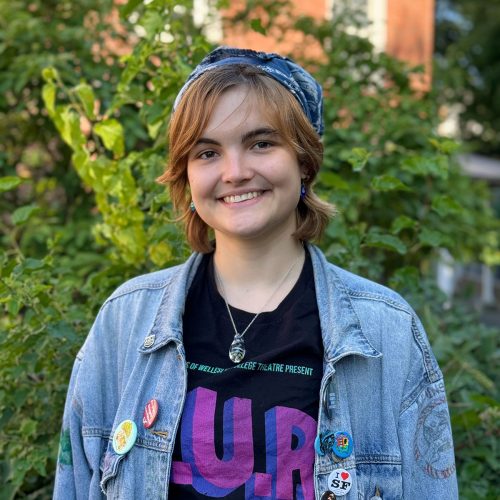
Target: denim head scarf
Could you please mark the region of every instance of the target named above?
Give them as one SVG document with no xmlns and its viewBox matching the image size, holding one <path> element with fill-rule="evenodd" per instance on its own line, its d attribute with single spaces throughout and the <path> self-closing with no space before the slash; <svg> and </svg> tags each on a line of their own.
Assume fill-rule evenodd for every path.
<svg viewBox="0 0 500 500">
<path fill-rule="evenodd" d="M 323 104 L 322 89 L 318 82 L 305 70 L 290 59 L 274 53 L 259 52 L 248 49 L 243 49 L 221 46 L 207 55 L 189 76 L 186 82 L 178 94 L 174 103 L 174 110 L 190 85 L 199 77 L 206 72 L 218 67 L 231 64 L 241 64 L 257 67 L 282 85 L 294 95 L 316 132 L 321 136 L 324 128 L 323 121 Z"/>
</svg>

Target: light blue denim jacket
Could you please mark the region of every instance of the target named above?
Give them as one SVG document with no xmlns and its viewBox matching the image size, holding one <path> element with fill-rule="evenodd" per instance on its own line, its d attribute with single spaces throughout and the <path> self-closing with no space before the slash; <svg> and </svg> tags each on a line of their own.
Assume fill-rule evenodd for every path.
<svg viewBox="0 0 500 500">
<path fill-rule="evenodd" d="M 330 453 L 315 459 L 315 498 L 319 499 L 328 488 L 329 473 L 340 467 L 349 470 L 353 478 L 351 491 L 341 499 L 440 499 L 458 499 L 452 440 L 443 379 L 420 322 L 408 304 L 395 292 L 329 264 L 318 248 L 310 246 L 324 349 L 324 371 L 319 397 L 318 433 L 336 430 L 348 431 L 354 439 L 354 450 L 348 458 L 337 464 Z M 118 288 L 104 304 L 75 362 L 66 402 L 54 494 L 55 499 L 110 498 L 124 500 L 167 499 L 173 449 L 185 398 L 187 373 L 182 337 L 182 317 L 187 292 L 202 256 L 194 253 L 183 265 L 135 278 Z M 128 418 L 138 423 L 138 440 L 127 454 L 117 456 L 110 441 L 117 426 Z M 161 409 L 152 433 L 141 425 L 145 404 L 152 398 L 158 399 Z"/>
</svg>

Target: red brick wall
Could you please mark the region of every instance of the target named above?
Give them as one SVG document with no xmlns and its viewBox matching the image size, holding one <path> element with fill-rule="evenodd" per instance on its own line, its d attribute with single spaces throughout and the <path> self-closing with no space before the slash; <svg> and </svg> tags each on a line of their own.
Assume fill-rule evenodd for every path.
<svg viewBox="0 0 500 500">
<path fill-rule="evenodd" d="M 434 0 L 387 0 L 388 7 L 387 18 L 387 33 L 386 52 L 400 59 L 415 65 L 425 65 L 426 73 L 421 81 L 413 82 L 425 89 L 430 84 L 434 41 Z"/>
</svg>

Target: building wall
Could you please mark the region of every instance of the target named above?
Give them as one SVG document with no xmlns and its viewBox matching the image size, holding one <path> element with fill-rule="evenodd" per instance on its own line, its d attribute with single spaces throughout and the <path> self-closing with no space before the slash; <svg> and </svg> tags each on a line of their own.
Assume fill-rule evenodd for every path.
<svg viewBox="0 0 500 500">
<path fill-rule="evenodd" d="M 435 0 L 365 0 L 367 16 L 371 24 L 359 34 L 369 37 L 377 50 L 382 50 L 413 65 L 424 65 L 426 71 L 424 77 L 414 77 L 414 83 L 416 87 L 424 89 L 430 85 L 434 38 L 434 18 Z M 271 31 L 265 35 L 226 24 L 223 30 L 223 43 L 234 46 L 252 48 L 256 50 L 286 52 L 321 59 L 321 50 L 315 41 L 306 39 L 302 34 L 290 29 L 282 31 L 278 30 Z M 293 13 L 307 15 L 319 19 L 331 19 L 336 0 L 294 0 L 293 5 Z M 228 17 L 241 10 L 246 3 L 242 0 L 231 2 L 231 6 L 226 12 Z M 278 21 L 286 24 L 288 17 L 285 13 Z M 259 16 L 258 12 L 253 14 Z"/>
<path fill-rule="evenodd" d="M 434 32 L 435 0 L 387 0 L 387 31 L 386 52 L 413 65 L 424 65 L 426 71 L 422 78 L 414 78 L 415 85 L 420 85 L 426 88 L 430 83 L 432 71 L 432 62 L 434 42 Z"/>
</svg>

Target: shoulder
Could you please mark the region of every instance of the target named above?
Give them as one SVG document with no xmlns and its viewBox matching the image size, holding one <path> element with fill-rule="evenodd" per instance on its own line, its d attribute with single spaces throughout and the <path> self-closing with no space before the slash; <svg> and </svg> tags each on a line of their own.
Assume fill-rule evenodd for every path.
<svg viewBox="0 0 500 500">
<path fill-rule="evenodd" d="M 414 314 L 413 310 L 406 300 L 398 293 L 391 289 L 385 286 L 353 273 L 329 262 L 321 250 L 313 246 L 309 246 L 315 270 L 315 278 L 318 278 L 322 284 L 326 286 L 326 292 L 333 287 L 339 291 L 342 296 L 346 296 L 352 301 L 360 301 L 373 302 L 375 307 L 378 302 L 381 307 L 388 306 L 410 315 Z"/>
<path fill-rule="evenodd" d="M 95 320 L 89 337 L 102 339 L 111 342 L 117 341 L 119 337 L 121 343 L 126 343 L 129 336 L 137 337 L 152 327 L 162 309 L 163 315 L 160 320 L 165 316 L 165 310 L 176 318 L 182 315 L 182 310 L 185 297 L 202 257 L 201 254 L 193 254 L 183 264 L 135 277 L 123 283 L 105 300 Z"/>
<path fill-rule="evenodd" d="M 414 315 L 413 309 L 401 295 L 388 287 L 370 280 L 364 277 L 355 274 L 328 262 L 329 271 L 335 274 L 345 287 L 345 291 L 352 300 L 361 302 L 362 301 L 377 302 L 381 303 L 381 306 L 385 306 L 393 308 L 409 315 Z"/>
<path fill-rule="evenodd" d="M 143 291 L 159 291 L 165 289 L 186 264 L 185 262 L 183 264 L 153 272 L 137 276 L 128 280 L 115 289 L 105 302 L 105 304 L 115 300 L 123 296 L 132 294 Z"/>
<path fill-rule="evenodd" d="M 103 304 L 103 307 L 111 303 L 130 297 L 134 299 L 141 295 L 162 295 L 169 289 L 176 286 L 187 286 L 192 278 L 202 258 L 202 254 L 194 253 L 188 258 L 186 262 L 167 268 L 135 277 L 128 280 L 115 289 Z"/>
<path fill-rule="evenodd" d="M 162 270 L 138 276 L 127 281 L 118 287 L 104 302 L 94 322 L 90 332 L 78 356 L 82 359 L 84 354 L 94 350 L 96 356 L 102 352 L 127 355 L 131 347 L 134 352 L 139 348 L 156 323 L 161 323 L 164 327 L 168 318 L 177 329 L 177 323 L 181 321 L 184 301 L 187 291 L 201 259 L 201 254 L 193 254 L 185 263 Z"/>
<path fill-rule="evenodd" d="M 348 271 L 330 263 L 318 248 L 312 246 L 311 254 L 316 262 L 317 272 L 314 277 L 319 279 L 316 285 L 318 300 L 327 306 L 322 309 L 330 324 L 341 324 L 344 332 L 358 328 L 362 335 L 375 349 L 383 354 L 384 362 L 400 366 L 413 367 L 420 374 L 414 378 L 425 379 L 432 382 L 437 380 L 442 376 L 433 354 L 423 326 L 414 310 L 404 298 L 394 290 Z"/>
</svg>

